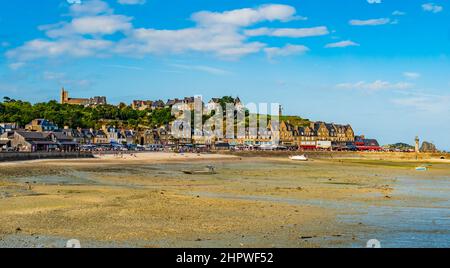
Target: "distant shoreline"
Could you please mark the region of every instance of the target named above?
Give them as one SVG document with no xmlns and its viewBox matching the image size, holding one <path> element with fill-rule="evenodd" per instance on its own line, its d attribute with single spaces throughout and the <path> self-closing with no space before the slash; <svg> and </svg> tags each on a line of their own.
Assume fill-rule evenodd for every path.
<svg viewBox="0 0 450 268">
<path fill-rule="evenodd" d="M 303 152 L 297 151 L 237 151 L 235 152 L 219 152 L 223 154 L 229 154 L 241 157 L 275 157 L 279 158 L 305 154 L 312 159 L 357 159 L 380 160 L 411 160 L 420 161 L 424 160 L 429 161 L 429 160 L 450 161 L 450 153 L 418 153 L 420 154 L 403 152 L 360 152 L 318 151 L 305 151 Z"/>
<path fill-rule="evenodd" d="M 290 156 L 306 154 L 312 160 L 337 160 L 341 159 L 391 161 L 435 161 L 439 162 L 450 163 L 450 154 L 446 153 L 420 153 L 380 152 L 341 152 L 319 151 L 307 151 L 303 152 L 295 151 L 240 151 L 236 152 L 228 151 L 214 151 L 206 154 L 165 152 L 133 152 L 123 152 L 123 154 L 111 152 L 42 152 L 35 153 L 17 152 L 0 152 L 0 163 L 9 163 L 33 161 L 46 160 L 79 160 L 84 162 L 88 161 L 94 164 L 98 162 L 118 163 L 123 162 L 187 162 L 199 160 L 228 160 L 242 158 L 263 158 L 286 159 Z"/>
</svg>

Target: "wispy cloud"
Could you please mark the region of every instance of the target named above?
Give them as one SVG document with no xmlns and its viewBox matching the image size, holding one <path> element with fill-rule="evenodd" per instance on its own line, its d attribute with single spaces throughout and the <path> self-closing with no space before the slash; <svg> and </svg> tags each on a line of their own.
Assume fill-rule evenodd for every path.
<svg viewBox="0 0 450 268">
<path fill-rule="evenodd" d="M 215 75 L 227 75 L 231 74 L 231 72 L 218 68 L 202 65 L 193 65 L 175 64 L 171 64 L 168 66 L 174 67 L 180 69 L 193 71 L 197 71 L 204 72 Z"/>
<path fill-rule="evenodd" d="M 343 41 L 332 43 L 330 43 L 325 46 L 325 48 L 342 48 L 352 46 L 359 46 L 361 45 L 350 40 L 345 40 L 347 41 Z"/>
<path fill-rule="evenodd" d="M 309 51 L 309 48 L 305 46 L 301 45 L 293 45 L 289 44 L 283 47 L 273 47 L 265 48 L 265 51 L 269 59 L 272 59 L 276 57 L 284 57 L 294 55 L 300 55 L 305 53 Z"/>
<path fill-rule="evenodd" d="M 55 72 L 45 71 L 43 74 L 43 78 L 46 80 L 60 80 L 65 79 L 66 75 L 65 73 L 61 73 Z"/>
<path fill-rule="evenodd" d="M 404 72 L 403 75 L 404 76 L 409 79 L 417 79 L 421 77 L 421 74 L 416 72 Z"/>
<path fill-rule="evenodd" d="M 282 37 L 299 38 L 328 35 L 329 33 L 328 28 L 324 26 L 318 26 L 320 27 L 304 28 L 261 28 L 246 30 L 245 33 L 248 36 L 267 36 Z"/>
<path fill-rule="evenodd" d="M 438 5 L 434 3 L 427 3 L 422 5 L 422 9 L 425 11 L 434 13 L 438 13 L 443 11 L 443 7 Z"/>
<path fill-rule="evenodd" d="M 450 111 L 450 95 L 436 95 L 420 94 L 414 93 L 407 97 L 391 99 L 391 102 L 397 105 L 406 107 L 414 109 L 416 111 L 435 114 L 440 114 L 440 116 L 444 116 L 444 114 L 449 115 Z"/>
<path fill-rule="evenodd" d="M 395 16 L 402 16 L 406 15 L 406 13 L 402 11 L 397 10 L 393 12 L 392 15 Z"/>
<path fill-rule="evenodd" d="M 355 26 L 375 26 L 388 24 L 392 21 L 391 20 L 390 18 L 381 18 L 377 19 L 359 20 L 358 19 L 350 20 L 349 23 L 350 25 Z"/>
<path fill-rule="evenodd" d="M 146 0 L 118 0 L 118 3 L 124 5 L 142 5 L 146 3 Z"/>
<path fill-rule="evenodd" d="M 123 65 L 115 64 L 106 64 L 108 65 L 103 65 L 106 67 L 122 69 L 131 70 L 143 71 L 145 69 L 140 67 L 134 66 Z"/>
<path fill-rule="evenodd" d="M 362 90 L 369 91 L 390 90 L 403 90 L 411 88 L 413 84 L 405 82 L 397 82 L 395 83 L 387 81 L 377 80 L 373 82 L 360 81 L 355 83 L 342 83 L 335 86 L 338 88 L 343 89 L 347 89 Z"/>
<path fill-rule="evenodd" d="M 9 68 L 12 70 L 16 70 L 20 69 L 25 66 L 25 63 L 23 62 L 15 62 L 10 64 L 9 63 Z"/>
<path fill-rule="evenodd" d="M 42 75 L 42 76 L 45 80 L 52 81 L 60 85 L 68 87 L 84 88 L 89 87 L 92 85 L 92 81 L 91 81 L 87 79 L 76 79 L 71 76 L 70 77 L 65 73 L 59 72 L 45 71 Z"/>
</svg>

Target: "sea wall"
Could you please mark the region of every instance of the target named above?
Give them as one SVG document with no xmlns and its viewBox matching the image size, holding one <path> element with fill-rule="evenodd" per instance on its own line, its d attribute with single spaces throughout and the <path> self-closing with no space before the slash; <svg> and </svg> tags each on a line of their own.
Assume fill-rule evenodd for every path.
<svg viewBox="0 0 450 268">
<path fill-rule="evenodd" d="M 0 152 L 0 162 L 19 161 L 33 160 L 46 159 L 66 159 L 87 158 L 94 158 L 93 154 L 88 152 L 36 152 L 32 153 L 26 152 Z"/>
<path fill-rule="evenodd" d="M 227 154 L 231 154 L 242 157 L 287 157 L 295 155 L 305 154 L 312 159 L 361 159 L 384 160 L 435 160 L 443 158 L 449 160 L 450 158 L 450 154 L 446 153 L 418 153 L 420 154 L 412 153 L 388 152 L 341 152 L 319 151 L 297 152 L 299 151 L 248 151 L 226 152 L 219 152 L 220 153 Z"/>
</svg>

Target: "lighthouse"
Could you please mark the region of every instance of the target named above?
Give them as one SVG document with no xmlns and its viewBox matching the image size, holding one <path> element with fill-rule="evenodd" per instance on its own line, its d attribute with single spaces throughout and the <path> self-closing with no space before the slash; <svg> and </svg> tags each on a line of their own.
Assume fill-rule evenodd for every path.
<svg viewBox="0 0 450 268">
<path fill-rule="evenodd" d="M 420 152 L 419 146 L 420 140 L 418 136 L 416 136 L 415 141 L 415 152 L 418 153 Z"/>
</svg>

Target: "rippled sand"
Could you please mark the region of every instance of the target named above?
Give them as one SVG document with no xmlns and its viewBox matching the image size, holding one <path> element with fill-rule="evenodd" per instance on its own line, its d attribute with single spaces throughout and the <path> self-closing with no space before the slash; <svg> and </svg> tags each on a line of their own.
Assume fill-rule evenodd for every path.
<svg viewBox="0 0 450 268">
<path fill-rule="evenodd" d="M 233 156 L 188 154 L 184 155 L 155 153 L 123 158 L 107 156 L 89 160 L 38 161 L 0 164 L 0 247 L 62 247 L 67 239 L 78 238 L 84 246 L 97 247 L 363 247 L 368 239 L 377 238 L 386 246 L 433 247 L 450 245 L 446 238 L 450 233 L 449 177 L 450 165 L 446 163 L 430 163 L 429 172 L 418 172 L 413 169 L 419 164 L 412 162 L 364 160 L 318 160 L 305 163 L 292 162 L 283 158 L 242 158 Z M 213 175 L 185 175 L 182 170 L 202 170 L 208 165 L 215 165 L 217 172 Z"/>
</svg>

